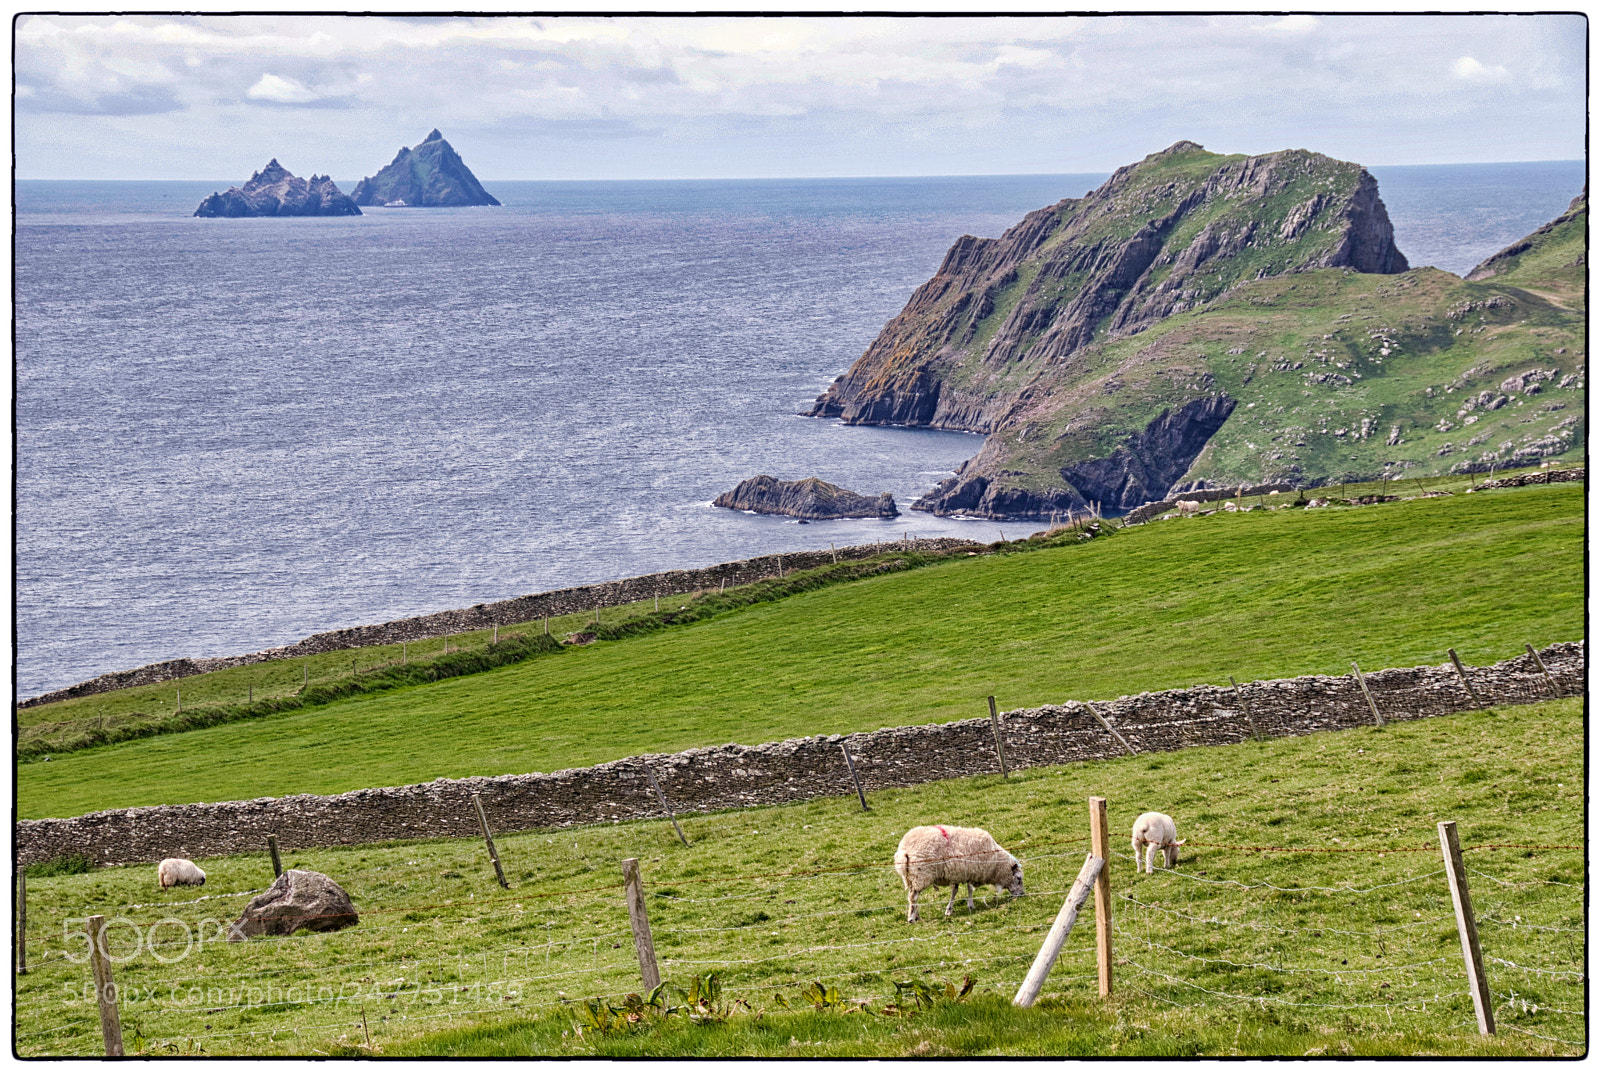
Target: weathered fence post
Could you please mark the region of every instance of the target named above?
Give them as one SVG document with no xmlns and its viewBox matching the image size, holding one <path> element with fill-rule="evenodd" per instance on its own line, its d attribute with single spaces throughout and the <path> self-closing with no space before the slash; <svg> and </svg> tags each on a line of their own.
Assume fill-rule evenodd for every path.
<svg viewBox="0 0 1600 1072">
<path fill-rule="evenodd" d="M 1084 705 L 1100 724 L 1120 742 L 1130 755 L 1136 755 L 1137 753 L 1125 738 L 1093 707 L 1092 703 L 1085 702 Z"/>
<path fill-rule="evenodd" d="M 1108 865 L 1102 867 L 1094 881 L 1096 922 L 1096 943 L 1099 989 L 1100 997 L 1108 997 L 1112 992 L 1112 907 L 1110 883 L 1110 869 Z M 1109 834 L 1106 797 L 1089 797 L 1092 853 L 1103 861 L 1109 861 Z"/>
<path fill-rule="evenodd" d="M 97 915 L 88 918 L 86 927 L 90 940 L 90 956 L 105 1052 L 107 1057 L 120 1057 L 124 1055 L 116 988 L 113 978 L 111 964 L 105 944 L 105 917 Z"/>
<path fill-rule="evenodd" d="M 854 766 L 852 758 L 846 744 L 841 741 L 840 747 L 843 752 L 852 781 L 857 792 L 863 811 L 869 811 L 870 809 L 865 798 L 863 789 Z"/>
<path fill-rule="evenodd" d="M 992 729 L 1003 778 L 1008 778 L 1008 771 L 1003 746 L 1001 729 L 994 695 L 987 696 Z"/>
<path fill-rule="evenodd" d="M 1449 648 L 1448 654 L 1469 695 L 1477 707 L 1481 709 L 1486 707 L 1476 693 L 1465 670 L 1454 648 Z"/>
<path fill-rule="evenodd" d="M 495 872 L 497 880 L 502 888 L 509 889 L 487 820 L 485 811 L 478 794 L 474 792 L 471 797 Z"/>
<path fill-rule="evenodd" d="M 1548 681 L 1553 695 L 1560 697 L 1562 693 L 1554 678 L 1531 643 L 1525 644 L 1526 649 Z"/>
<path fill-rule="evenodd" d="M 1261 736 L 1254 721 L 1246 698 L 1234 677 L 1230 674 L 1230 681 L 1245 717 L 1253 739 L 1257 741 L 1261 741 Z"/>
<path fill-rule="evenodd" d="M 1437 825 L 1449 886 L 1454 904 L 1463 956 L 1468 976 L 1469 987 L 1481 1035 L 1495 1034 L 1492 999 L 1484 972 L 1482 954 L 1469 894 L 1455 821 L 1441 821 Z"/>
<path fill-rule="evenodd" d="M 1352 665 L 1356 679 L 1374 717 L 1378 729 L 1383 729 L 1385 725 L 1384 721 L 1366 684 L 1358 665 L 1353 660 Z"/>
<path fill-rule="evenodd" d="M 16 950 L 16 974 L 27 975 L 26 950 L 26 886 L 25 869 L 18 869 L 16 888 L 17 888 L 16 921 L 14 939 Z"/>
<path fill-rule="evenodd" d="M 1104 859 L 1091 853 L 1087 857 L 1012 1004 L 1025 1008 L 1032 1006 L 1074 925 L 1082 905 L 1093 888 L 1105 863 Z"/>
<path fill-rule="evenodd" d="M 660 984 L 660 980 L 642 888 L 638 858 L 628 858 L 621 863 L 626 889 L 626 902 L 640 966 L 642 981 L 646 990 L 653 989 Z"/>
<path fill-rule="evenodd" d="M 666 813 L 683 845 L 687 847 L 688 843 L 662 790 L 651 768 L 645 765 L 645 770 L 650 783 L 663 809 Z"/>
<path fill-rule="evenodd" d="M 280 877 L 283 872 L 276 833 L 267 835 L 267 845 L 273 867 L 275 878 Z"/>
</svg>

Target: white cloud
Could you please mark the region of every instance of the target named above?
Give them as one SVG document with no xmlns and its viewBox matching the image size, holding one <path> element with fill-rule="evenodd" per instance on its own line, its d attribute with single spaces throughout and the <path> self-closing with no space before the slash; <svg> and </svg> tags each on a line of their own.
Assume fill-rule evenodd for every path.
<svg viewBox="0 0 1600 1072">
<path fill-rule="evenodd" d="M 259 80 L 246 91 L 246 97 L 251 99 L 283 104 L 302 104 L 317 100 L 319 96 L 298 81 L 269 73 L 264 73 Z"/>
<path fill-rule="evenodd" d="M 1452 68 L 1455 75 L 1459 78 L 1470 81 L 1502 81 L 1510 76 L 1505 66 L 1488 67 L 1473 57 L 1463 56 L 1455 61 Z"/>
<path fill-rule="evenodd" d="M 1295 14 L 1286 16 L 1269 24 L 1269 29 L 1284 34 L 1295 36 L 1303 36 L 1313 32 L 1320 28 L 1322 24 L 1315 16 L 1304 14 Z"/>
</svg>

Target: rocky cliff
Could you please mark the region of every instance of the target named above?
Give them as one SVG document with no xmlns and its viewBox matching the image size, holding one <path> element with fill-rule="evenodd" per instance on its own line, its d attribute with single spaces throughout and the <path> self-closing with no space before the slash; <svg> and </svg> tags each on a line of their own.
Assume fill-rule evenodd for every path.
<svg viewBox="0 0 1600 1072">
<path fill-rule="evenodd" d="M 233 187 L 224 192 L 215 193 L 204 199 L 193 215 L 199 217 L 320 216 L 343 216 L 362 215 L 353 199 L 343 194 L 329 176 L 313 176 L 308 180 L 295 177 L 274 158 L 241 187 Z"/>
<path fill-rule="evenodd" d="M 1487 300 L 1444 272 L 1408 269 L 1373 178 L 1360 166 L 1299 149 L 1258 156 L 1223 156 L 1182 141 L 1116 172 L 1095 191 L 1030 213 L 997 240 L 963 236 L 863 355 L 820 396 L 810 414 L 855 423 L 917 425 L 990 434 L 981 453 L 913 506 L 942 514 L 1043 518 L 1100 505 L 1113 513 L 1195 483 L 1311 482 L 1402 467 L 1466 465 L 1450 440 L 1419 451 L 1422 428 L 1448 432 L 1460 399 L 1446 397 L 1534 353 L 1502 347 L 1486 362 L 1489 326 L 1444 327 L 1451 306 Z M 1488 319 L 1502 344 L 1535 305 L 1575 347 L 1539 347 L 1539 354 L 1565 355 L 1563 377 L 1581 365 L 1582 337 L 1567 307 L 1543 291 L 1501 297 Z M 1559 420 L 1539 418 L 1544 450 L 1563 452 L 1582 440 L 1572 429 L 1551 441 Z M 1376 384 L 1404 365 L 1407 380 Z M 1531 445 L 1519 427 L 1513 453 Z"/>
<path fill-rule="evenodd" d="M 376 206 L 433 207 L 500 206 L 500 202 L 487 192 L 459 155 L 443 137 L 438 129 L 433 129 L 421 144 L 414 148 L 402 147 L 393 161 L 374 176 L 363 178 L 353 191 L 352 198 L 359 205 Z"/>
<path fill-rule="evenodd" d="M 782 481 L 765 474 L 747 479 L 713 501 L 714 506 L 766 514 L 777 514 L 810 520 L 850 518 L 892 518 L 899 515 L 891 493 L 885 492 L 875 497 L 861 495 L 813 477 L 797 481 Z"/>
</svg>

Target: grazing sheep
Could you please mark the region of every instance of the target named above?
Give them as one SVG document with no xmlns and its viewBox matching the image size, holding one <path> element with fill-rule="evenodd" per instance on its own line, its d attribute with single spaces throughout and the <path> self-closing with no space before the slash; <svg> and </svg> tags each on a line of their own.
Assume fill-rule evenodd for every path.
<svg viewBox="0 0 1600 1072">
<path fill-rule="evenodd" d="M 1192 516 L 1198 514 L 1201 506 L 1200 501 L 1180 500 L 1175 503 L 1181 516 Z"/>
<path fill-rule="evenodd" d="M 158 882 L 161 889 L 179 885 L 203 885 L 206 879 L 205 873 L 190 860 L 181 858 L 170 858 L 162 860 L 158 867 Z"/>
<path fill-rule="evenodd" d="M 1141 851 L 1145 872 L 1153 874 L 1154 869 L 1153 860 L 1155 850 L 1158 846 L 1162 849 L 1165 868 L 1172 869 L 1178 861 L 1178 846 L 1186 842 L 1177 839 L 1175 822 L 1169 815 L 1157 812 L 1146 812 L 1139 816 L 1132 826 L 1132 845 L 1137 872 L 1140 868 Z"/>
<path fill-rule="evenodd" d="M 988 832 L 982 829 L 935 825 L 914 827 L 902 837 L 893 861 L 909 896 L 908 923 L 919 920 L 917 898 L 921 891 L 931 886 L 952 886 L 952 892 L 944 915 L 950 916 L 962 883 L 968 884 L 968 911 L 974 911 L 973 893 L 975 884 L 995 884 L 1017 897 L 1023 896 L 1023 876 L 1020 861 L 996 842 Z"/>
</svg>

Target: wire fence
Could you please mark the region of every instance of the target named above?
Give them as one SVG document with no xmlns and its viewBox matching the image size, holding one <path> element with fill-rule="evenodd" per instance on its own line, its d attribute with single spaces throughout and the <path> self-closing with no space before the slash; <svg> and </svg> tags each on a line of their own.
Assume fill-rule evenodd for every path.
<svg viewBox="0 0 1600 1072">
<path fill-rule="evenodd" d="M 176 901 L 97 904 L 30 919 L 29 974 L 17 978 L 13 1043 L 20 1056 L 88 1056 L 103 1053 L 83 926 L 88 914 L 105 915 L 129 1054 L 315 1054 L 383 1046 L 385 1041 L 453 1025 L 490 1025 L 543 1017 L 578 1019 L 588 998 L 615 1003 L 644 988 L 620 883 L 600 882 L 577 889 L 524 889 L 367 910 L 353 929 L 228 943 L 224 926 L 250 889 Z M 1117 991 L 1162 1008 L 1195 1008 L 1404 1031 L 1476 1030 L 1450 894 L 1435 850 L 1402 843 L 1328 848 L 1313 856 L 1294 846 L 1193 844 L 1190 861 L 1145 875 L 1128 868 L 1129 854 L 1113 854 L 1113 936 Z M 759 1008 L 800 1005 L 811 982 L 837 988 L 840 1006 L 880 1010 L 906 980 L 976 983 L 1008 998 L 1017 991 L 1081 860 L 1081 847 L 1025 855 L 1030 894 L 1016 902 L 987 887 L 970 912 L 960 898 L 948 918 L 924 904 L 923 923 L 908 924 L 900 875 L 881 861 L 813 869 L 713 875 L 646 873 L 644 890 L 661 976 L 677 984 L 715 972 L 725 994 Z M 1469 869 L 1498 1026 L 1551 1045 L 1582 1048 L 1587 1028 L 1583 849 L 1572 845 L 1516 845 L 1513 852 L 1475 852 Z M 1047 993 L 1093 995 L 1097 973 L 1092 929 L 1085 927 L 1071 939 L 1047 984 Z M 1039 847 L 1055 850 L 1087 839 L 1060 838 Z"/>
</svg>

